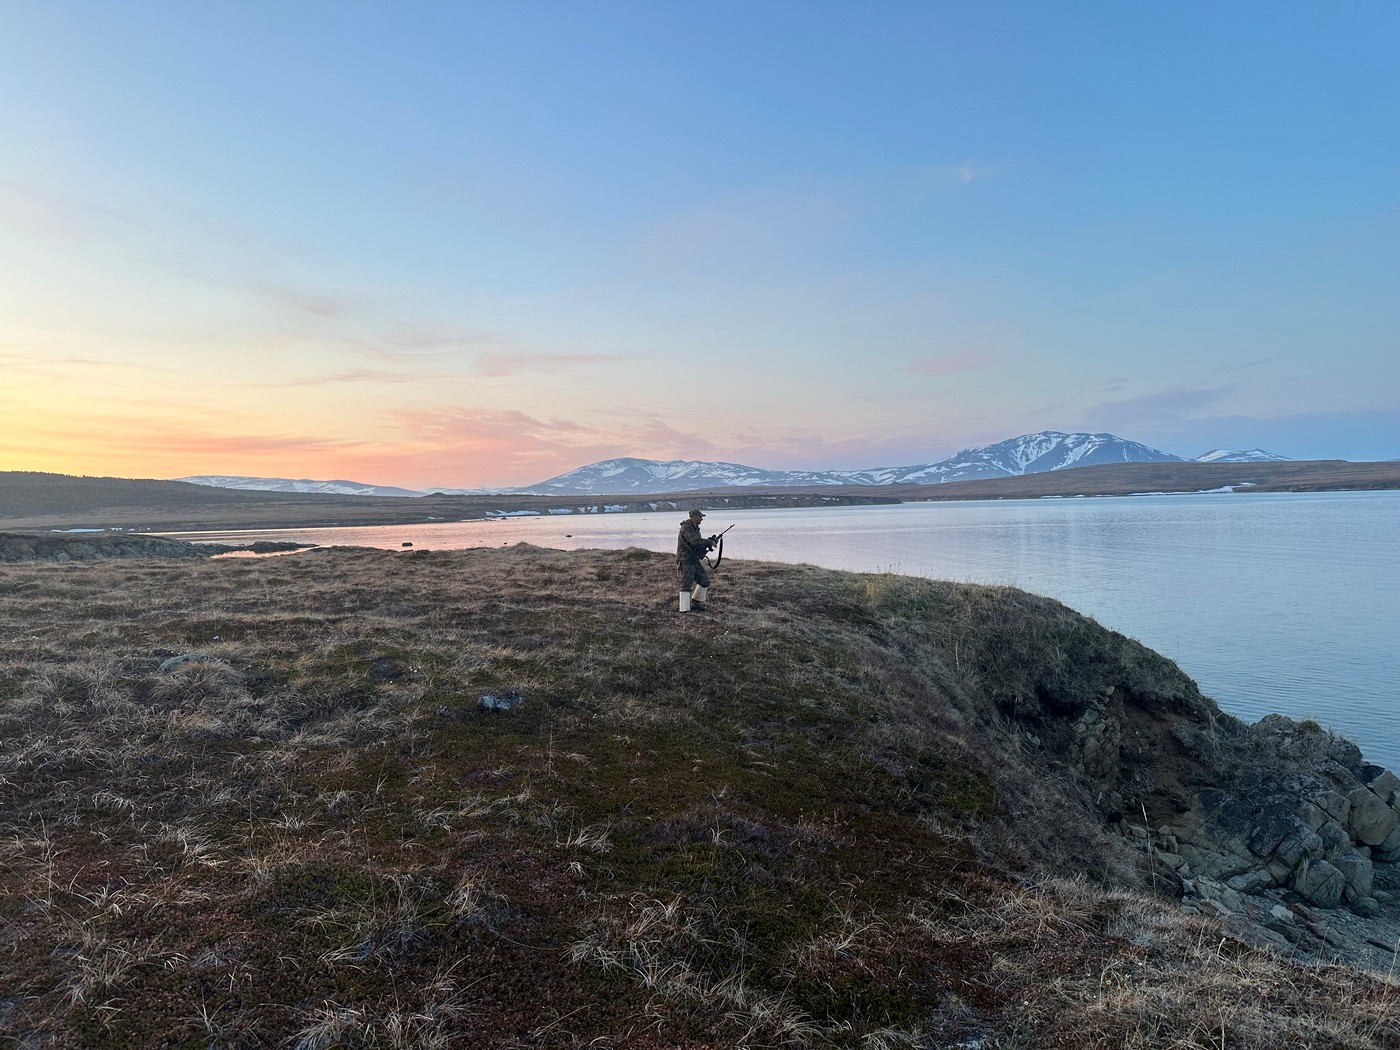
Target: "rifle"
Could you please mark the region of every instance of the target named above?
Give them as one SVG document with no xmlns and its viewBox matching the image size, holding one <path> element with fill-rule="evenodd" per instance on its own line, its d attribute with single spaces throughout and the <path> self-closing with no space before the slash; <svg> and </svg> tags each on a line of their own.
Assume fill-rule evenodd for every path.
<svg viewBox="0 0 1400 1050">
<path fill-rule="evenodd" d="M 723 554 L 723 538 L 725 534 L 735 526 L 731 524 L 714 537 L 717 543 L 716 556 L 715 561 L 711 564 L 707 562 L 712 569 L 717 569 L 722 562 Z"/>
</svg>

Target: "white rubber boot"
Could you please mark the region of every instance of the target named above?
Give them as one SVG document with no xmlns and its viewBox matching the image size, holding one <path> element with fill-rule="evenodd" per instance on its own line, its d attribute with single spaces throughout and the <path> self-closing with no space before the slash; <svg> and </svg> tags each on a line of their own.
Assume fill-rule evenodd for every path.
<svg viewBox="0 0 1400 1050">
<path fill-rule="evenodd" d="M 684 613 L 691 611 L 691 592 L 683 589 L 679 591 L 679 612 Z"/>
<path fill-rule="evenodd" d="M 694 601 L 703 604 L 707 601 L 708 587 L 702 587 L 697 585 L 693 592 L 693 597 Z"/>
</svg>

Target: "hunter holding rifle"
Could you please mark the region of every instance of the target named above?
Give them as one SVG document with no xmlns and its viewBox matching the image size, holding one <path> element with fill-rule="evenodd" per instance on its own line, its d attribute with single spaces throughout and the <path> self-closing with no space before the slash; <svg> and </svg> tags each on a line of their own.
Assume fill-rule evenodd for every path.
<svg viewBox="0 0 1400 1050">
<path fill-rule="evenodd" d="M 679 612 L 706 611 L 705 603 L 711 579 L 704 563 L 705 555 L 721 541 L 722 533 L 705 538 L 700 534 L 700 523 L 705 516 L 698 508 L 690 511 L 687 519 L 682 522 L 679 531 L 677 549 L 677 561 L 681 577 L 679 596 Z"/>
</svg>

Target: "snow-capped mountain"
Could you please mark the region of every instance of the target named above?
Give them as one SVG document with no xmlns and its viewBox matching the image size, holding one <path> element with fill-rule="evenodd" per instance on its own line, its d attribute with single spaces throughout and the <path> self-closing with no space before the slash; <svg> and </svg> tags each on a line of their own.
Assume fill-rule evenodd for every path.
<svg viewBox="0 0 1400 1050">
<path fill-rule="evenodd" d="M 946 459 L 932 464 L 854 472 L 869 477 L 874 484 L 926 484 L 1021 475 L 1108 463 L 1181 461 L 1181 457 L 1109 434 L 1069 434 L 1051 431 L 1019 436 L 999 443 L 965 449 Z"/>
<path fill-rule="evenodd" d="M 435 492 L 444 494 L 649 495 L 738 487 L 755 488 L 915 484 L 931 484 L 1022 475 L 1100 464 L 1131 462 L 1183 462 L 1181 457 L 1110 434 L 1065 433 L 1050 431 L 1020 436 L 994 444 L 969 448 L 936 463 L 854 470 L 796 471 L 771 470 L 733 463 L 681 460 L 659 461 L 627 457 L 597 462 L 527 487 L 512 489 L 470 489 L 442 488 L 420 491 L 341 480 L 328 481 L 207 475 L 186 477 L 175 480 L 215 487 L 301 493 L 413 497 Z M 1260 449 L 1233 451 L 1217 449 L 1194 458 L 1196 462 L 1262 462 L 1288 459 Z"/>
<path fill-rule="evenodd" d="M 724 462 L 678 461 L 658 461 L 635 458 L 618 458 L 597 462 L 520 490 L 531 493 L 580 495 L 669 493 L 726 487 L 774 487 L 853 484 L 842 472 L 777 471 Z"/>
<path fill-rule="evenodd" d="M 927 484 L 1018 475 L 1107 463 L 1181 461 L 1180 457 L 1109 434 L 1071 434 L 1044 432 L 1016 437 L 1000 443 L 966 449 L 945 460 L 927 464 L 842 471 L 772 471 L 738 464 L 695 461 L 657 461 L 629 458 L 602 461 L 550 479 L 520 491 L 579 495 L 671 493 L 734 486 L 782 487 L 824 485 L 856 485 Z"/>
<path fill-rule="evenodd" d="M 1234 451 L 1219 449 L 1209 451 L 1193 458 L 1193 462 L 1274 462 L 1289 461 L 1290 458 L 1256 448 L 1248 451 Z"/>
<path fill-rule="evenodd" d="M 381 486 L 342 480 L 316 480 L 207 475 L 201 475 L 173 479 L 183 482 L 221 488 L 302 493 L 370 496 L 417 497 L 424 494 L 418 491 L 388 486 Z"/>
</svg>

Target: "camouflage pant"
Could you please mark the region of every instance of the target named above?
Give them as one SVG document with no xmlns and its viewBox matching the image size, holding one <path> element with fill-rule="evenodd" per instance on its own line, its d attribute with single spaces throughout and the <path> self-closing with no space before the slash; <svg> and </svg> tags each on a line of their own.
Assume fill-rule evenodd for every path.
<svg viewBox="0 0 1400 1050">
<path fill-rule="evenodd" d="M 681 590 L 688 590 L 697 583 L 702 587 L 709 587 L 711 583 L 710 575 L 702 563 L 697 561 L 682 561 L 679 566 L 681 579 Z"/>
</svg>

